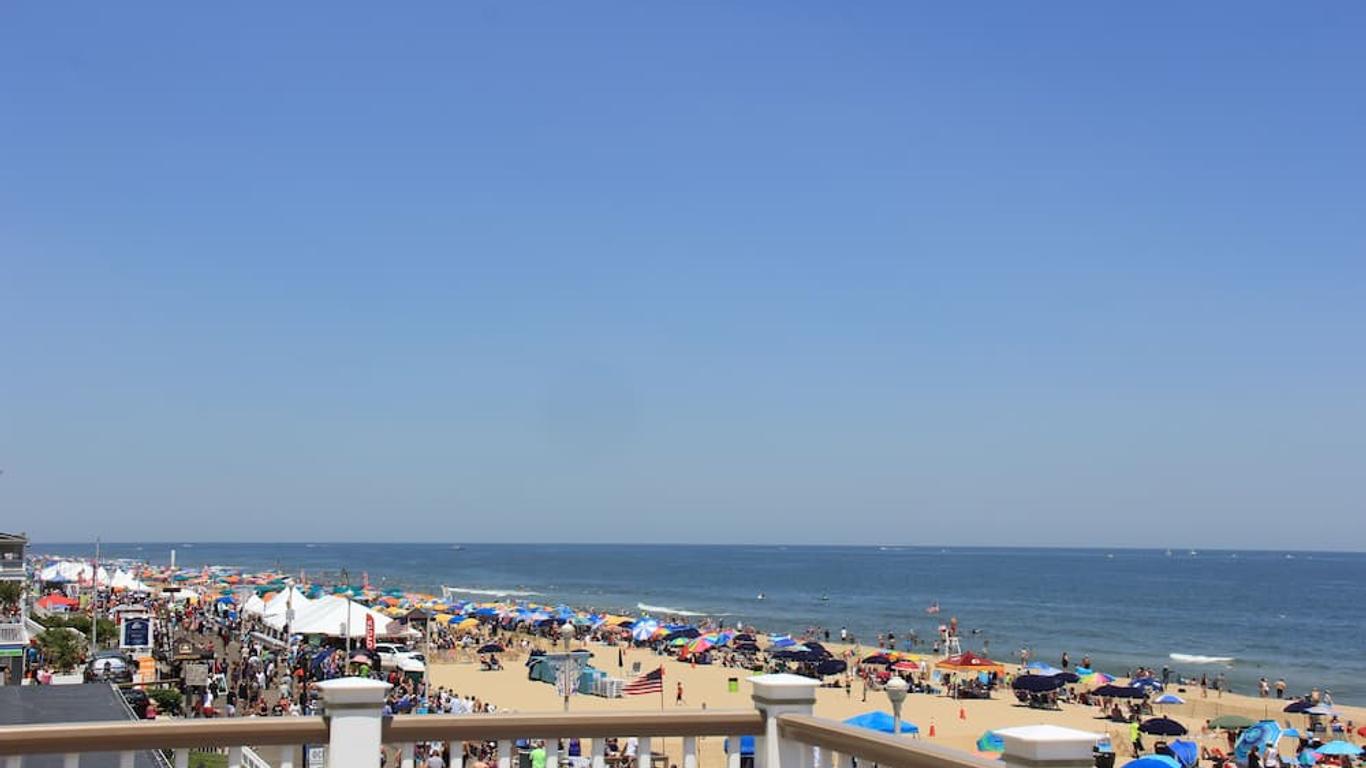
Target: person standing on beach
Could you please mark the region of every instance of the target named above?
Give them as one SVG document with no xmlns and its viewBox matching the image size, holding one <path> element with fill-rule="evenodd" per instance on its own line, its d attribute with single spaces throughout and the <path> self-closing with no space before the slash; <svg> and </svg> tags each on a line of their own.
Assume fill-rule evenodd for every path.
<svg viewBox="0 0 1366 768">
<path fill-rule="evenodd" d="M 1275 684 L 1276 696 L 1277 699 L 1284 699 L 1287 685 L 1283 678 L 1278 678 Z"/>
<path fill-rule="evenodd" d="M 676 685 L 676 696 L 675 703 L 677 707 L 684 703 L 684 690 L 682 682 L 678 681 Z"/>
<path fill-rule="evenodd" d="M 1061 664 L 1061 669 L 1064 671 L 1068 671 L 1070 664 L 1070 657 L 1068 652 L 1064 651 L 1061 656 L 1060 662 Z"/>
</svg>

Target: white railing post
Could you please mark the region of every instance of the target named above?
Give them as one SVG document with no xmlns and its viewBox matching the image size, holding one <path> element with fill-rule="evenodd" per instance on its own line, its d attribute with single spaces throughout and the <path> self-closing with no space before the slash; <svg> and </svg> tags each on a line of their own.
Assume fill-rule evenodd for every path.
<svg viewBox="0 0 1366 768">
<path fill-rule="evenodd" d="M 995 730 L 1005 746 L 1003 760 L 1009 768 L 1090 768 L 1094 765 L 1093 748 L 1104 735 L 1100 734 L 1052 725 L 1036 725 Z"/>
<path fill-rule="evenodd" d="M 682 743 L 683 755 L 683 768 L 698 768 L 697 755 L 697 736 L 685 736 Z"/>
<path fill-rule="evenodd" d="M 652 756 L 652 742 L 651 737 L 638 737 L 638 743 L 636 764 L 636 768 L 652 768 L 653 761 Z"/>
<path fill-rule="evenodd" d="M 381 744 L 382 709 L 389 684 L 376 680 L 354 677 L 325 680 L 317 685 L 321 693 L 329 731 L 328 768 L 374 768 L 380 754 Z"/>
<path fill-rule="evenodd" d="M 591 755 L 591 764 L 592 768 L 606 768 L 605 754 L 606 740 L 601 737 L 594 737 L 592 740 Z"/>
<path fill-rule="evenodd" d="M 512 760 L 513 742 L 506 740 L 498 741 L 497 750 L 497 768 L 511 768 L 512 764 Z"/>
<path fill-rule="evenodd" d="M 761 739 L 756 739 L 755 757 L 758 768 L 811 768 L 811 750 L 798 742 L 780 739 L 777 716 L 785 714 L 812 715 L 819 681 L 809 678 L 785 673 L 749 677 L 753 687 L 752 698 L 755 706 L 764 716 L 764 731 Z"/>
</svg>

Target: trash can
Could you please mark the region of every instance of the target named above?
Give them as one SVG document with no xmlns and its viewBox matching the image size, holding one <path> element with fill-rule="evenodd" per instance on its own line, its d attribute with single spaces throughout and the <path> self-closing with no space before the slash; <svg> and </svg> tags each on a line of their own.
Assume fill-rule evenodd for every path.
<svg viewBox="0 0 1366 768">
<path fill-rule="evenodd" d="M 739 693 L 739 683 L 737 677 L 729 677 L 727 681 L 727 688 L 729 693 Z"/>
</svg>

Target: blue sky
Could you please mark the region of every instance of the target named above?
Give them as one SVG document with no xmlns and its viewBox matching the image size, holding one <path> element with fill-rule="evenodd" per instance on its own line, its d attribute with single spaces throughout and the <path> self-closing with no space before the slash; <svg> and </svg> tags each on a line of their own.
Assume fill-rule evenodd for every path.
<svg viewBox="0 0 1366 768">
<path fill-rule="evenodd" d="M 43 539 L 315 539 L 941 543 L 1366 548 L 1366 241 L 1365 6 L 1359 3 L 474 3 L 352 4 L 213 7 L 179 3 L 7 4 L 0 23 L 0 521 Z"/>
</svg>

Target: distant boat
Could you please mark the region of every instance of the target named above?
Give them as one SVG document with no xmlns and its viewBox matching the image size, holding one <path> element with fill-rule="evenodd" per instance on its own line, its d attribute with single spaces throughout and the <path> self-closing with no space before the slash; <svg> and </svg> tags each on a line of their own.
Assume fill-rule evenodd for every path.
<svg viewBox="0 0 1366 768">
<path fill-rule="evenodd" d="M 1107 559 L 1112 559 L 1114 558 L 1114 554 L 1110 553 L 1106 555 Z"/>
<path fill-rule="evenodd" d="M 1171 549 L 1167 549 L 1165 553 L 1165 556 L 1169 557 L 1173 557 L 1173 553 Z"/>
<path fill-rule="evenodd" d="M 765 594 L 761 592 L 756 596 L 756 600 L 764 600 L 765 598 Z"/>
<path fill-rule="evenodd" d="M 461 551 L 465 548 L 461 545 L 456 544 L 451 546 L 451 549 L 457 551 Z"/>
<path fill-rule="evenodd" d="M 820 601 L 824 602 L 828 602 L 830 598 L 827 594 L 822 594 L 820 598 Z"/>
<path fill-rule="evenodd" d="M 1198 555 L 1198 551 L 1191 549 L 1188 554 L 1193 557 Z"/>
</svg>

